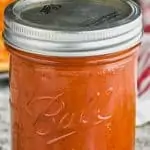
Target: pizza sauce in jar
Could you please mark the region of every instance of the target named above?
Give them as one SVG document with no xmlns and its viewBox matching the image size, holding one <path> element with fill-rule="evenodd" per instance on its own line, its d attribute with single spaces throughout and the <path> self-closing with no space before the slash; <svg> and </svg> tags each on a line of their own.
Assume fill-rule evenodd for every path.
<svg viewBox="0 0 150 150">
<path fill-rule="evenodd" d="M 135 126 L 135 111 L 136 89 L 136 74 L 137 54 L 140 44 L 142 32 L 142 21 L 140 9 L 138 5 L 132 1 L 105 1 L 101 0 L 97 1 L 92 0 L 84 1 L 59 0 L 55 1 L 45 0 L 38 0 L 34 1 L 19 1 L 12 4 L 8 7 L 5 13 L 5 25 L 4 38 L 11 55 L 10 68 L 10 90 L 11 94 L 10 98 L 11 112 L 12 142 L 12 146 L 13 150 L 100 150 L 134 150 Z"/>
</svg>

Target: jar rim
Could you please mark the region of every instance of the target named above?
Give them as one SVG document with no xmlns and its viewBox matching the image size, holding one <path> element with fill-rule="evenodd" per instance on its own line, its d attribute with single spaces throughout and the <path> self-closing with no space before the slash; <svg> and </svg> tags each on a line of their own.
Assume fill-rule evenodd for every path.
<svg viewBox="0 0 150 150">
<path fill-rule="evenodd" d="M 129 7 L 130 11 L 126 17 L 120 20 L 115 20 L 119 25 L 114 26 L 109 23 L 103 25 L 107 25 L 111 26 L 106 28 L 101 26 L 98 29 L 82 30 L 69 31 L 65 30 L 51 30 L 44 26 L 39 26 L 35 27 L 37 23 L 32 23 L 35 16 L 32 18 L 32 22 L 28 22 L 30 18 L 27 18 L 26 21 L 22 17 L 21 19 L 22 12 L 25 12 L 29 10 L 29 4 L 33 4 L 33 6 L 37 6 L 34 4 L 39 4 L 39 0 L 34 0 L 34 2 L 32 1 L 22 1 L 16 2 L 8 6 L 5 12 L 5 30 L 3 34 L 6 43 L 11 46 L 17 49 L 32 53 L 51 56 L 56 56 L 69 57 L 73 56 L 75 57 L 100 55 L 112 53 L 124 50 L 124 49 L 128 49 L 139 43 L 141 41 L 142 31 L 143 26 L 142 25 L 142 19 L 141 12 L 139 6 L 135 2 L 128 0 L 125 2 L 122 1 L 122 3 Z M 110 4 L 109 7 L 111 6 L 114 7 L 114 5 Z M 45 7 L 45 4 L 41 5 Z M 47 1 L 45 0 L 42 2 Z"/>
</svg>

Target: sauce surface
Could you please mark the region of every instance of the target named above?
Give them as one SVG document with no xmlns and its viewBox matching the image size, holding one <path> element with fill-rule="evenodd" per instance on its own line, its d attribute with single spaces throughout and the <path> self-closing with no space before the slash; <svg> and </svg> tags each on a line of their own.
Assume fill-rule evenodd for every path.
<svg viewBox="0 0 150 150">
<path fill-rule="evenodd" d="M 134 150 L 134 144 L 135 116 L 136 82 L 135 75 L 137 55 L 136 52 L 139 47 L 138 46 L 127 51 L 120 53 L 96 57 L 74 58 L 66 58 L 44 57 L 23 53 L 9 49 L 11 53 L 11 61 L 10 84 L 11 96 L 10 100 L 12 121 L 12 136 L 13 150 L 93 150 Z"/>
</svg>

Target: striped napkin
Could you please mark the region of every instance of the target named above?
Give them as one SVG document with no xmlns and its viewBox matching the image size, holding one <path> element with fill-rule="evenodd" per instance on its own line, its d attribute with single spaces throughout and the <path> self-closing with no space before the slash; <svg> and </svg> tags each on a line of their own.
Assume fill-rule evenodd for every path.
<svg viewBox="0 0 150 150">
<path fill-rule="evenodd" d="M 142 46 L 139 55 L 138 73 L 138 93 L 137 110 L 136 125 L 139 126 L 140 126 L 148 122 L 150 122 L 150 33 L 145 33 L 143 39 Z"/>
</svg>

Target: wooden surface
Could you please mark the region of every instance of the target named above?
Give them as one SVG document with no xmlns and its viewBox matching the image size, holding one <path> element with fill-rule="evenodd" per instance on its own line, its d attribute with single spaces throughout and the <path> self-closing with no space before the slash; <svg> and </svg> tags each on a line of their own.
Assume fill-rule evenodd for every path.
<svg viewBox="0 0 150 150">
<path fill-rule="evenodd" d="M 3 81 L 0 81 L 0 150 L 10 150 L 10 124 L 9 113 L 10 115 L 9 108 L 9 98 L 8 83 Z M 136 128 L 136 143 L 135 150 L 150 150 L 150 125 L 145 125 L 145 126 L 138 128 Z"/>
</svg>

